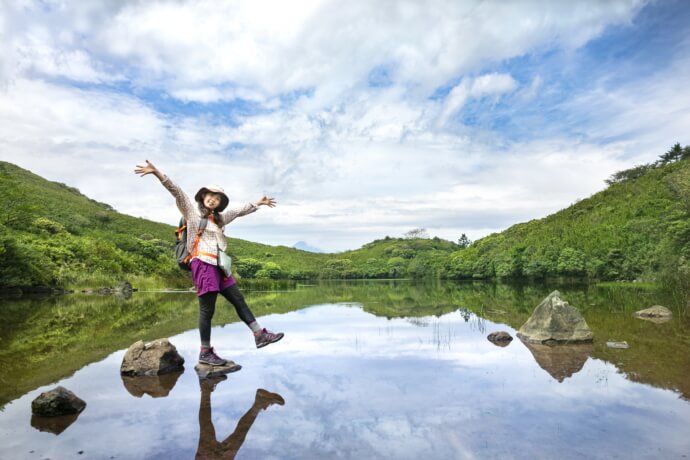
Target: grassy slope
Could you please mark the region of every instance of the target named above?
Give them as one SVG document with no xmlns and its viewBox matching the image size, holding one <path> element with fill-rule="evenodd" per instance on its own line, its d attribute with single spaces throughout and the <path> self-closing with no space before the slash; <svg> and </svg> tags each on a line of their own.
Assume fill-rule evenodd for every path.
<svg viewBox="0 0 690 460">
<path fill-rule="evenodd" d="M 545 218 L 514 225 L 505 231 L 479 240 L 468 249 L 456 252 L 452 258 L 455 275 L 459 277 L 579 276 L 585 275 L 605 279 L 630 279 L 662 270 L 665 264 L 684 264 L 677 256 L 688 256 L 690 248 L 690 161 L 686 160 L 654 169 L 639 178 L 612 185 L 605 190 Z"/>
</svg>

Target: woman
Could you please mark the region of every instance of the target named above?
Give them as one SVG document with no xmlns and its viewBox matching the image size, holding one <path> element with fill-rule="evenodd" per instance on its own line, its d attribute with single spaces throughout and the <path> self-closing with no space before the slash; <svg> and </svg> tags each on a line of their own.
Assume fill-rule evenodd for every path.
<svg viewBox="0 0 690 460">
<path fill-rule="evenodd" d="M 250 310 L 237 286 L 233 275 L 226 276 L 218 266 L 218 251 L 225 251 L 227 245 L 223 232 L 224 226 L 236 218 L 255 212 L 261 206 L 274 207 L 276 203 L 273 198 L 263 197 L 255 203 L 249 203 L 239 209 L 226 210 L 229 200 L 222 188 L 215 186 L 202 187 L 196 194 L 194 202 L 175 184 L 146 159 L 146 165 L 137 165 L 135 173 L 141 176 L 153 174 L 174 197 L 178 208 L 187 223 L 187 246 L 190 251 L 192 276 L 199 301 L 199 327 L 201 342 L 199 363 L 219 366 L 228 363 L 215 353 L 210 341 L 212 319 L 215 311 L 216 300 L 219 293 L 233 305 L 242 321 L 250 328 L 254 335 L 257 349 L 282 339 L 284 333 L 273 333 L 261 327 Z M 205 225 L 201 224 L 206 219 Z"/>
</svg>

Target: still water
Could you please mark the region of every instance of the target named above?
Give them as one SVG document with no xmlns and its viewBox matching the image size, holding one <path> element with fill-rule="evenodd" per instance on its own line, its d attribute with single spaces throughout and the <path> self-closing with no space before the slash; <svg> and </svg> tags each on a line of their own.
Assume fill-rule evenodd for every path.
<svg viewBox="0 0 690 460">
<path fill-rule="evenodd" d="M 0 329 L 0 362 L 3 366 L 0 420 L 0 459 L 139 459 L 252 458 L 286 459 L 361 458 L 399 459 L 574 458 L 687 458 L 690 454 L 690 324 L 683 299 L 642 290 L 580 286 L 520 286 L 444 283 L 424 286 L 405 282 L 355 282 L 297 286 L 281 291 L 245 291 L 247 299 L 264 326 L 287 333 L 282 341 L 257 351 L 249 332 L 220 301 L 212 337 L 218 353 L 243 365 L 242 370 L 221 381 L 200 381 L 193 368 L 198 352 L 195 297 L 189 293 L 137 293 L 129 299 L 76 295 L 58 298 L 3 300 L 1 306 L 6 321 Z M 515 333 L 541 299 L 555 288 L 584 315 L 596 337 L 591 347 L 528 347 L 517 338 L 505 347 L 495 346 L 485 338 L 492 331 Z M 118 370 L 129 343 L 167 336 L 186 360 L 184 373 L 149 379 L 122 379 Z M 49 420 L 31 417 L 31 401 L 39 394 L 61 384 L 87 402 L 87 407 L 77 418 Z M 674 319 L 661 325 L 632 318 L 632 312 L 658 302 L 673 308 Z M 607 349 L 607 340 L 627 340 L 630 349 Z"/>
</svg>

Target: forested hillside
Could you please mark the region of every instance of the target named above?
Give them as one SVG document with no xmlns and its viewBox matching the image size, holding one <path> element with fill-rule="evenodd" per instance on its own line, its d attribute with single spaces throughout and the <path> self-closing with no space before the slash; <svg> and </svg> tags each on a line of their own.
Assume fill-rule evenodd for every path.
<svg viewBox="0 0 690 460">
<path fill-rule="evenodd" d="M 173 257 L 174 227 L 117 213 L 109 205 L 91 200 L 76 189 L 61 183 L 51 182 L 10 163 L 0 162 L 0 286 L 54 286 L 65 287 L 108 286 L 120 280 L 128 280 L 140 286 L 190 286 L 188 274 L 177 267 Z M 358 250 L 335 254 L 318 254 L 281 246 L 270 246 L 228 237 L 229 253 L 233 256 L 235 273 L 243 278 L 277 279 L 354 278 L 383 278 L 433 275 L 441 276 L 446 257 L 460 246 L 437 238 L 386 238 Z"/>
<path fill-rule="evenodd" d="M 677 144 L 655 163 L 638 166 L 615 174 L 608 180 L 608 188 L 548 217 L 515 225 L 503 232 L 485 237 L 464 249 L 453 253 L 449 260 L 447 276 L 453 278 L 509 278 L 565 276 L 594 278 L 608 280 L 630 280 L 642 277 L 656 278 L 660 274 L 690 277 L 690 147 L 683 148 Z"/>
</svg>

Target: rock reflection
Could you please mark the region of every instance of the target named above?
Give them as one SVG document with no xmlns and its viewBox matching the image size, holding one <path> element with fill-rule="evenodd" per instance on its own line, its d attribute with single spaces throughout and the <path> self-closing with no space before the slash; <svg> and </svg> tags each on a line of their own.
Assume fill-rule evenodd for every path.
<svg viewBox="0 0 690 460">
<path fill-rule="evenodd" d="M 285 401 L 279 394 L 269 392 L 263 389 L 257 389 L 254 402 L 245 414 L 240 418 L 234 431 L 222 441 L 217 440 L 215 428 L 212 421 L 211 394 L 219 383 L 228 378 L 224 375 L 199 380 L 201 393 L 199 412 L 200 437 L 195 459 L 234 459 L 242 445 L 248 433 L 259 413 L 274 404 L 284 405 Z"/>
<path fill-rule="evenodd" d="M 145 393 L 154 398 L 167 397 L 184 371 L 177 372 L 152 376 L 130 376 L 122 375 L 122 380 L 125 387 L 130 394 L 140 399 Z"/>
<path fill-rule="evenodd" d="M 552 345 L 529 343 L 521 340 L 524 345 L 529 349 L 538 365 L 560 383 L 580 371 L 593 351 L 593 344 L 564 344 Z"/>
<path fill-rule="evenodd" d="M 58 435 L 65 430 L 77 420 L 79 413 L 73 414 L 60 416 L 46 417 L 42 416 L 32 415 L 31 420 L 31 426 L 39 431 L 52 433 Z"/>
</svg>

